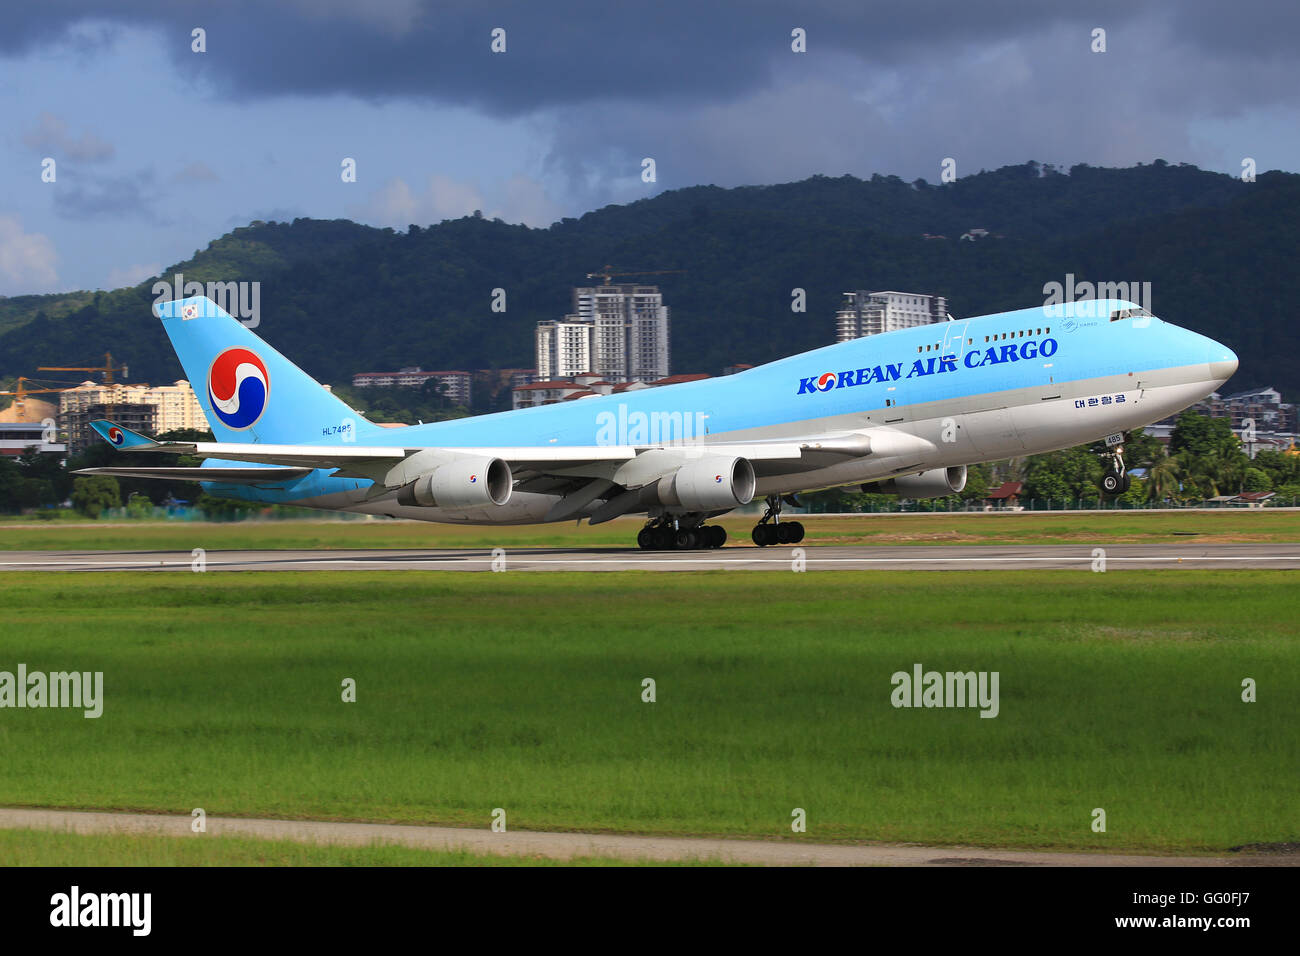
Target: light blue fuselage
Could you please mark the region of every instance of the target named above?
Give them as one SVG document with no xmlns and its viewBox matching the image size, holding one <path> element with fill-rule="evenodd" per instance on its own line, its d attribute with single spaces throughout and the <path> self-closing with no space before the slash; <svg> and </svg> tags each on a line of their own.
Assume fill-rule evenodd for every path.
<svg viewBox="0 0 1300 956">
<path fill-rule="evenodd" d="M 1137 309 L 1132 303 L 1111 300 L 1053 307 L 1042 307 L 918 327 L 849 341 L 786 358 L 730 376 L 404 428 L 381 428 L 361 421 L 354 439 L 363 445 L 403 447 L 586 446 L 612 443 L 651 444 L 666 438 L 634 431 L 645 424 L 678 431 L 676 438 L 688 441 L 779 440 L 826 432 L 885 428 L 916 434 L 943 420 L 967 431 L 951 449 L 940 447 L 926 468 L 1057 449 L 1159 419 L 1205 396 L 1236 367 L 1236 356 L 1221 343 L 1150 316 L 1110 319 L 1116 310 Z M 298 480 L 265 487 L 203 483 L 208 493 L 257 501 L 285 503 L 358 496 L 371 482 L 318 470 Z M 767 493 L 872 479 L 870 473 L 832 470 L 821 476 L 794 475 L 783 485 L 779 476 L 768 476 L 760 490 Z M 328 443 L 340 425 L 336 416 L 303 422 L 303 442 Z"/>
</svg>

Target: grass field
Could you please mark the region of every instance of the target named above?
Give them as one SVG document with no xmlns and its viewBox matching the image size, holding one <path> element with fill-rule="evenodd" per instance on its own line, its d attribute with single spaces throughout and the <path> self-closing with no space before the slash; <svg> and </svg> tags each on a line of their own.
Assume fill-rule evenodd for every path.
<svg viewBox="0 0 1300 956">
<path fill-rule="evenodd" d="M 34 830 L 0 830 L 0 866 L 469 866 L 532 866 L 725 865 L 720 863 L 640 861 L 598 857 L 576 857 L 563 862 L 539 856 L 507 856 L 450 851 L 437 851 L 387 845 L 356 847 L 318 845 L 250 838 L 119 834 L 90 835 Z"/>
<path fill-rule="evenodd" d="M 142 810 L 172 813 L 437 823 L 487 827 L 493 808 L 505 807 L 511 829 L 590 829 L 611 831 L 1194 852 L 1300 838 L 1299 644 L 1296 640 L 1294 574 L 1269 571 L 1025 571 L 869 575 L 844 571 L 766 576 L 724 571 L 685 575 L 282 573 L 275 575 L 105 573 L 89 576 L 11 574 L 0 577 L 0 669 L 104 671 L 105 705 L 99 720 L 66 710 L 0 709 L 0 805 Z M 919 662 L 927 669 L 1000 672 L 1000 715 L 986 720 L 970 709 L 894 709 L 890 676 Z M 1259 681 L 1258 704 L 1239 699 L 1246 676 Z M 807 810 L 808 834 L 791 834 L 791 811 Z M 657 702 L 642 703 L 642 679 L 657 681 Z M 1107 832 L 1091 832 L 1092 810 L 1107 811 Z M 357 702 L 341 702 L 340 685 L 355 678 Z"/>
<path fill-rule="evenodd" d="M 643 522 L 631 517 L 591 527 L 574 523 L 512 527 L 459 526 L 411 521 L 292 521 L 217 523 L 187 522 L 66 522 L 0 521 L 0 550 L 176 550 L 352 548 L 635 547 L 635 536 Z M 1300 542 L 1300 511 L 1260 510 L 1248 511 L 1109 512 L 1090 514 L 1019 513 L 997 514 L 892 514 L 841 516 L 798 516 L 808 529 L 805 545 L 856 544 L 1089 544 L 1183 542 Z M 748 536 L 757 516 L 729 516 L 719 521 L 729 532 L 729 546 L 753 547 Z"/>
</svg>

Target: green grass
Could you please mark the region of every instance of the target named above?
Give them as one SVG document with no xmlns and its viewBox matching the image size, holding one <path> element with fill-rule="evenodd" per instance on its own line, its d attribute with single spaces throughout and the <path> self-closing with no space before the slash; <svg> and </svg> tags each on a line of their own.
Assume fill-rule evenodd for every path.
<svg viewBox="0 0 1300 956">
<path fill-rule="evenodd" d="M 35 830 L 0 830 L 0 866 L 66 866 L 89 867 L 118 866 L 576 866 L 696 865 L 697 861 L 669 862 L 618 859 L 603 857 L 577 857 L 562 861 L 539 856 L 508 856 L 454 851 L 428 850 L 381 844 L 358 847 L 310 844 L 288 841 L 196 835 L 191 837 L 132 834 L 82 834 Z M 727 865 L 715 862 L 698 865 Z"/>
<path fill-rule="evenodd" d="M 368 573 L 7 575 L 0 578 L 0 669 L 103 670 L 106 702 L 98 721 L 63 710 L 0 710 L 0 804 L 280 817 L 487 825 L 493 808 L 506 807 L 510 828 L 744 835 L 816 840 L 896 840 L 1038 847 L 1198 851 L 1298 838 L 1300 650 L 1295 634 L 1294 574 L 1278 571 L 1028 571 L 871 575 L 849 572 L 582 575 Z M 889 676 L 916 662 L 937 670 L 999 670 L 1002 714 L 989 721 L 970 710 L 894 709 Z M 788 825 L 793 807 L 807 809 L 808 834 L 794 838 Z M 1242 678 L 1259 681 L 1259 703 L 1240 702 Z M 340 702 L 341 680 L 356 679 L 358 702 Z M 1089 830 L 1095 806 L 1109 814 L 1106 834 Z M 657 681 L 657 703 L 640 701 L 644 677 Z"/>
<path fill-rule="evenodd" d="M 0 521 L 0 550 L 179 550 L 356 548 L 633 547 L 642 519 L 622 519 L 591 527 L 570 522 L 536 526 L 462 526 L 410 521 L 289 521 L 218 523 L 195 522 L 83 522 L 15 520 Z M 1300 512 L 1261 509 L 1252 511 L 1114 512 L 1087 514 L 1018 513 L 1004 514 L 889 514 L 839 517 L 798 516 L 808 529 L 806 544 L 968 544 L 972 545 L 1156 543 L 1163 542 L 1300 542 Z M 729 546 L 750 546 L 749 533 L 758 516 L 733 515 L 718 521 L 729 531 Z"/>
</svg>

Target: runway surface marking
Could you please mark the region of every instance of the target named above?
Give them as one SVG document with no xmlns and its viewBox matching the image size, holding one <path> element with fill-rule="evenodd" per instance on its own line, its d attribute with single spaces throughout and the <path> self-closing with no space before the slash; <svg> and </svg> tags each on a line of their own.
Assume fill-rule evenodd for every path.
<svg viewBox="0 0 1300 956">
<path fill-rule="evenodd" d="M 27 809 L 0 809 L 0 828 L 49 830 L 85 834 L 125 833 L 162 835 L 192 839 L 232 836 L 322 844 L 360 846 L 391 844 L 422 849 L 464 851 L 480 854 L 539 856 L 563 861 L 577 856 L 596 856 L 635 860 L 707 860 L 764 865 L 878 866 L 1229 866 L 1296 865 L 1295 854 L 1199 857 L 1033 851 L 952 846 L 935 847 L 911 845 L 838 845 L 744 839 L 639 836 L 514 830 L 504 833 L 453 827 L 207 817 L 205 834 L 193 834 L 190 816 Z"/>
<path fill-rule="evenodd" d="M 958 546 L 878 546 L 810 545 L 801 547 L 782 546 L 765 550 L 738 546 L 709 552 L 644 552 L 633 549 L 505 549 L 497 556 L 487 549 L 215 550 L 204 552 L 204 568 L 209 571 L 294 570 L 443 570 L 484 571 L 496 568 L 531 571 L 560 570 L 608 571 L 619 570 L 791 570 L 798 559 L 802 567 L 847 570 L 935 570 L 962 569 L 1012 570 L 1026 567 L 1091 570 L 1098 559 L 1090 545 Z M 1300 568 L 1300 544 L 1258 543 L 1199 544 L 1162 543 L 1141 545 L 1119 544 L 1100 546 L 1107 566 L 1189 568 L 1237 567 L 1250 568 Z M 39 571 L 190 570 L 196 565 L 192 552 L 32 551 L 0 553 L 0 569 Z"/>
</svg>

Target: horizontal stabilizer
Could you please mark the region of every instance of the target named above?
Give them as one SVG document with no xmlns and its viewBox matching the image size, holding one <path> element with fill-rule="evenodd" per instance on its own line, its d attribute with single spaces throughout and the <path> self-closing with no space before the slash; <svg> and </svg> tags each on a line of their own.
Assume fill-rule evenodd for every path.
<svg viewBox="0 0 1300 956">
<path fill-rule="evenodd" d="M 159 443 L 152 440 L 132 430 L 106 420 L 95 420 L 90 423 L 90 427 L 106 441 L 111 445 L 121 450 L 137 450 L 146 449 L 159 450 Z"/>
<path fill-rule="evenodd" d="M 295 480 L 311 473 L 312 469 L 303 467 L 252 467 L 248 468 L 232 467 L 93 467 L 73 471 L 79 475 L 106 475 L 119 477 L 218 482 L 242 484 L 263 484 Z"/>
</svg>

